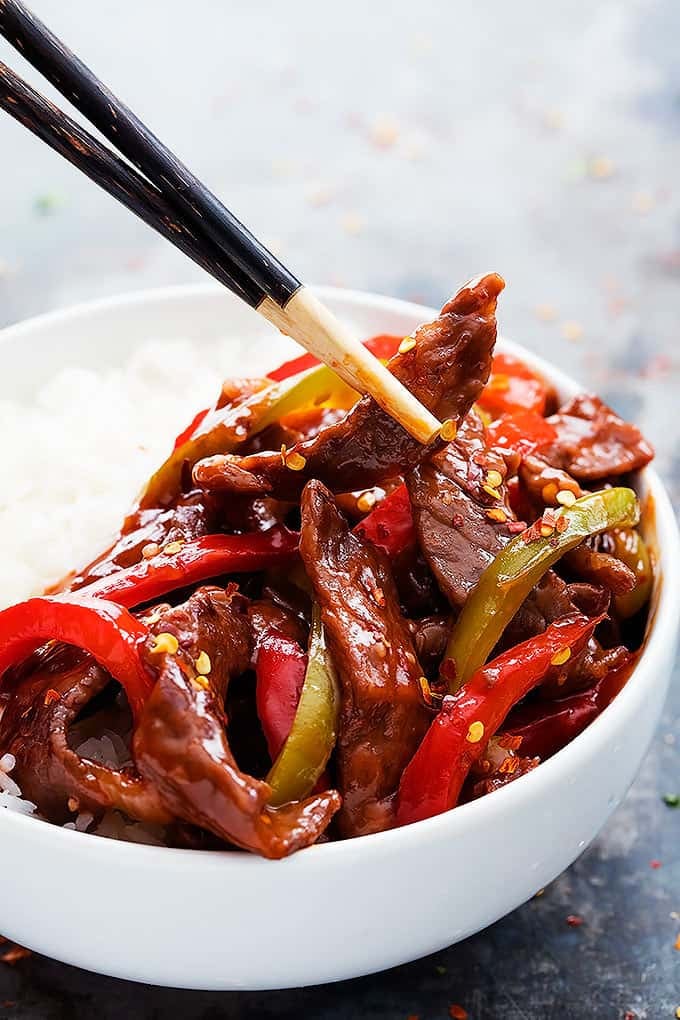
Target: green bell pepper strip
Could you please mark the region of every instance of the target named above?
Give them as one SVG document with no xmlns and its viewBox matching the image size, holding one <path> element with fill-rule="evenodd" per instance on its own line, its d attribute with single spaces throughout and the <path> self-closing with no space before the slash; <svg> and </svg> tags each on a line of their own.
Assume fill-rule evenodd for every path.
<svg viewBox="0 0 680 1020">
<path fill-rule="evenodd" d="M 612 531 L 613 554 L 630 568 L 635 575 L 636 584 L 632 591 L 614 598 L 614 608 L 621 619 L 627 619 L 635 615 L 650 599 L 653 583 L 653 569 L 648 548 L 643 538 L 637 530 L 626 528 Z"/>
<path fill-rule="evenodd" d="M 319 606 L 314 605 L 306 673 L 292 728 L 266 779 L 272 790 L 271 805 L 277 806 L 306 797 L 313 789 L 324 770 L 336 741 L 340 707 L 340 696 L 336 673 L 326 644 Z"/>
<path fill-rule="evenodd" d="M 639 506 L 635 492 L 623 486 L 586 494 L 569 507 L 557 512 L 550 511 L 555 525 L 548 537 L 540 533 L 541 520 L 511 541 L 485 570 L 452 629 L 441 669 L 442 677 L 447 679 L 451 693 L 456 693 L 471 675 L 484 664 L 505 629 L 525 599 L 547 571 L 561 556 L 587 538 L 616 527 L 633 527 L 639 522 Z M 567 520 L 565 527 L 559 520 Z"/>
</svg>

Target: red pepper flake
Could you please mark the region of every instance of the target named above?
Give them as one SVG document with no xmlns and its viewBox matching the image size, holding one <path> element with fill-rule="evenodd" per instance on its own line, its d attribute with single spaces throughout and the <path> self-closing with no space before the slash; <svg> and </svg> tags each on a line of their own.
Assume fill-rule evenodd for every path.
<svg viewBox="0 0 680 1020">
<path fill-rule="evenodd" d="M 51 688 L 46 691 L 44 698 L 44 706 L 47 707 L 54 702 L 59 701 L 61 696 L 59 692 Z"/>
<path fill-rule="evenodd" d="M 555 527 L 556 531 L 560 534 L 567 530 L 569 526 L 569 521 L 565 516 L 561 516 L 556 519 Z"/>
<path fill-rule="evenodd" d="M 623 1016 L 623 1020 L 637 1020 L 637 1014 L 630 1010 L 626 1010 Z"/>
<path fill-rule="evenodd" d="M 456 675 L 457 673 L 455 661 L 450 658 L 445 658 L 442 662 L 440 668 L 440 673 L 443 678 L 451 683 L 456 679 Z"/>
<path fill-rule="evenodd" d="M 524 531 L 524 541 L 528 544 L 539 540 L 544 537 L 542 533 L 543 526 L 541 517 L 537 521 Z"/>
<path fill-rule="evenodd" d="M 500 774 L 513 774 L 519 766 L 520 759 L 519 758 L 508 755 L 501 764 L 498 770 Z"/>
<path fill-rule="evenodd" d="M 0 961 L 11 966 L 32 955 L 32 951 L 20 946 L 14 946 L 14 947 L 4 952 L 0 957 Z"/>
<path fill-rule="evenodd" d="M 649 863 L 650 869 L 651 867 L 654 871 L 658 869 L 662 866 L 662 862 L 660 860 L 656 859 L 652 859 Z"/>
<path fill-rule="evenodd" d="M 566 923 L 571 927 L 579 927 L 584 924 L 584 919 L 579 915 L 571 914 L 566 917 Z"/>
<path fill-rule="evenodd" d="M 509 521 L 507 524 L 507 529 L 509 533 L 515 534 L 519 534 L 526 531 L 526 523 L 522 521 Z"/>
<path fill-rule="evenodd" d="M 674 949 L 678 951 L 680 951 L 680 935 L 679 933 L 674 943 Z"/>
<path fill-rule="evenodd" d="M 448 1012 L 452 1020 L 467 1020 L 469 1014 L 465 1008 L 458 1004 L 450 1004 Z"/>
<path fill-rule="evenodd" d="M 523 738 L 521 735 L 505 734 L 497 740 L 500 747 L 506 750 L 516 751 L 521 745 Z"/>
</svg>

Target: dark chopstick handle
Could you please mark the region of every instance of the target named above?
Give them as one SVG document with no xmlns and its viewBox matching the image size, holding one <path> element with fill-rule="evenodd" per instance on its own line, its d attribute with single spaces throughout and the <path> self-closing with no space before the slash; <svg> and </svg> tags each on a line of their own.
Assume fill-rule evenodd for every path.
<svg viewBox="0 0 680 1020">
<path fill-rule="evenodd" d="M 58 39 L 18 0 L 0 0 L 0 33 L 76 107 L 109 141 L 153 182 L 185 222 L 189 222 L 207 236 L 278 305 L 283 307 L 301 284 L 131 111 Z"/>
<path fill-rule="evenodd" d="M 59 109 L 38 93 L 0 61 L 0 107 L 7 112 L 183 252 L 215 278 L 254 308 L 261 303 L 264 296 L 260 288 L 235 265 L 225 265 L 224 254 L 205 238 L 197 237 L 182 224 L 170 217 L 164 197 L 133 168 L 127 165 Z"/>
</svg>

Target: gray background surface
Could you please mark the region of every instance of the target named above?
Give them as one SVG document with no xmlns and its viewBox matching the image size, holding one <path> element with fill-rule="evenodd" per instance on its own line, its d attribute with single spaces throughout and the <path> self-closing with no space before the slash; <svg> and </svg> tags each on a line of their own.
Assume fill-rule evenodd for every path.
<svg viewBox="0 0 680 1020">
<path fill-rule="evenodd" d="M 680 499 L 680 457 L 676 454 L 680 272 L 680 62 L 680 5 L 674 0 L 535 2 L 360 2 L 196 0 L 190 5 L 174 0 L 35 0 L 34 8 L 303 278 L 440 303 L 467 277 L 493 267 L 507 278 L 499 316 L 504 332 L 559 363 L 641 423 L 657 448 L 660 467 Z M 558 1017 L 673 1017 L 680 1002 L 680 953 L 673 947 L 680 930 L 680 811 L 665 807 L 660 794 L 680 791 L 680 688 L 677 682 L 657 737 L 634 788 L 596 842 L 544 895 L 464 944 L 398 970 L 332 987 L 262 994 L 177 993 L 104 979 L 37 957 L 0 969 L 0 1018 L 128 1017 L 251 1018 L 446 1018 L 450 1003 L 462 1003 L 473 1020 L 551 1020 Z M 5 116 L 0 116 L 0 325 L 64 304 L 131 289 L 200 279 L 190 264 Z M 0 58 L 24 72 L 22 61 L 0 45 Z M 584 917 L 579 929 L 566 925 L 569 913 Z M 225 918 L 225 954 L 233 933 Z"/>
</svg>

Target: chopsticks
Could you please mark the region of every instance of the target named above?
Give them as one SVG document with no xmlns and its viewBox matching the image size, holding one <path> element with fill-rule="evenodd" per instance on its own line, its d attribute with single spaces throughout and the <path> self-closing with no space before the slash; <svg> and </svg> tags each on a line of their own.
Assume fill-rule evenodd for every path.
<svg viewBox="0 0 680 1020">
<path fill-rule="evenodd" d="M 280 329 L 336 371 L 351 387 L 370 395 L 415 438 L 426 444 L 441 430 L 441 423 L 381 364 L 293 274 L 274 257 L 150 130 L 72 53 L 18 0 L 0 0 L 0 33 L 78 109 L 133 166 L 127 164 L 4 65 L 0 63 L 0 106 L 161 234 Z"/>
<path fill-rule="evenodd" d="M 229 264 L 218 250 L 204 238 L 200 239 L 169 213 L 160 193 L 133 168 L 115 156 L 76 122 L 43 97 L 0 61 L 0 106 L 86 175 L 246 302 L 254 307 L 263 299 L 262 291 L 234 264 Z"/>
</svg>

